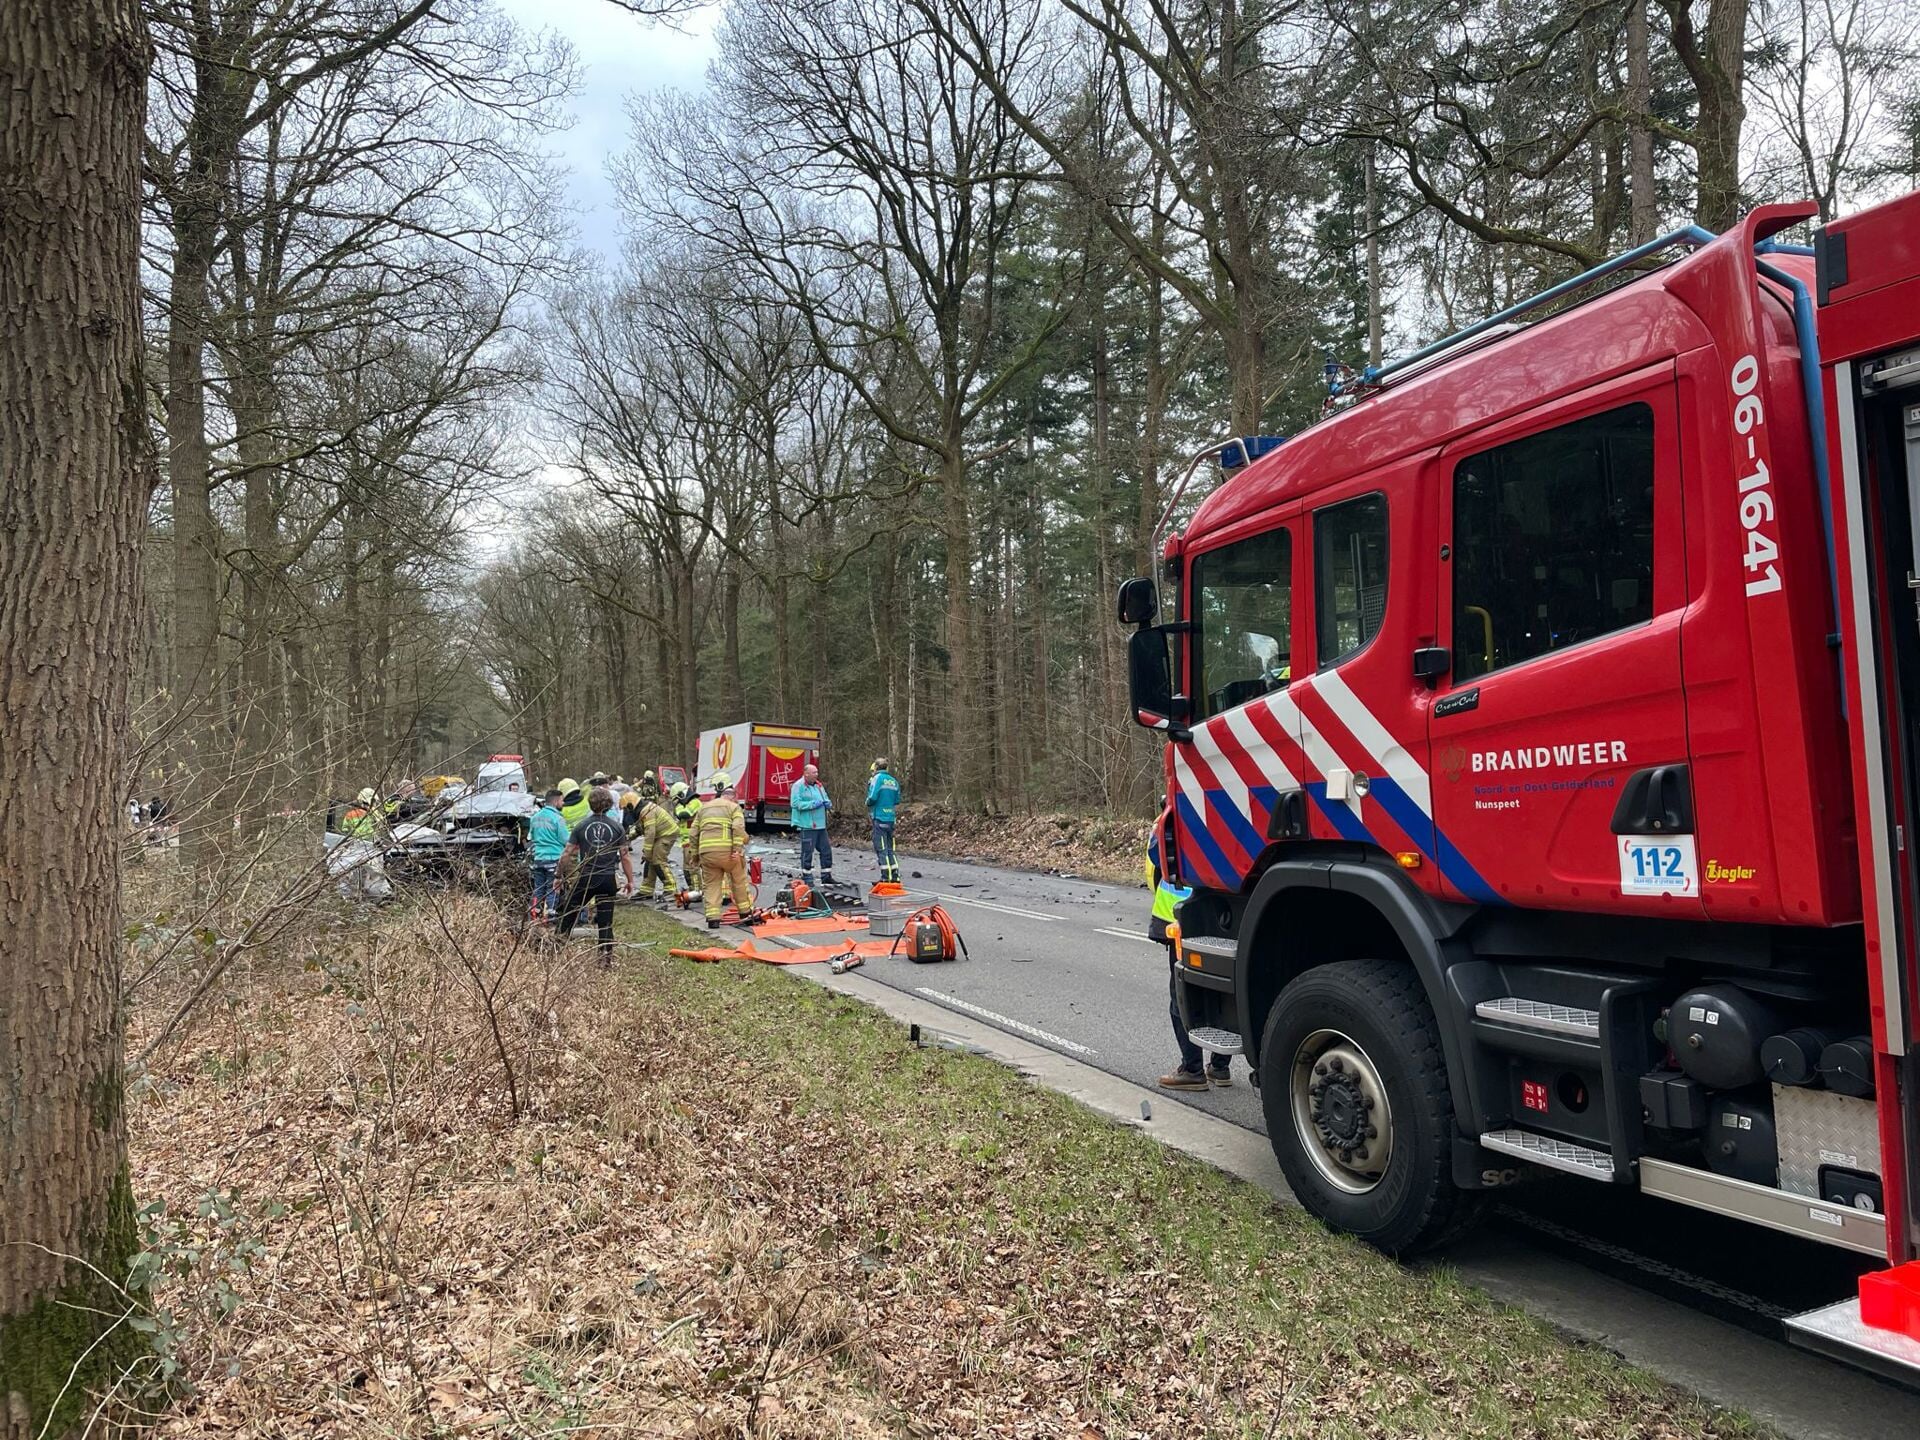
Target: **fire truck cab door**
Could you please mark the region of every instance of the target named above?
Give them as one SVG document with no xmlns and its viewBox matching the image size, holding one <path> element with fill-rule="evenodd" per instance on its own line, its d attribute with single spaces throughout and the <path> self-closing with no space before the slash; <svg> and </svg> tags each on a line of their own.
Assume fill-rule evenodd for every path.
<svg viewBox="0 0 1920 1440">
<path fill-rule="evenodd" d="M 1176 839 L 1182 881 L 1205 889 L 1240 891 L 1270 845 L 1287 836 L 1291 816 L 1304 823 L 1306 802 L 1296 712 L 1289 698 L 1302 636 L 1295 598 L 1301 569 L 1301 524 L 1294 506 L 1235 527 L 1187 557 L 1185 613 L 1193 628 L 1183 648 L 1193 715 L 1187 738 L 1173 743 L 1169 757 Z"/>
<path fill-rule="evenodd" d="M 1440 498 L 1438 625 L 1452 667 L 1434 692 L 1429 712 L 1435 829 L 1457 863 L 1442 870 L 1458 898 L 1544 908 L 1596 909 L 1700 917 L 1701 864 L 1691 831 L 1688 727 L 1681 672 L 1680 626 L 1687 599 L 1676 386 L 1672 364 L 1662 364 L 1591 387 L 1462 437 L 1439 452 L 1429 485 Z"/>
</svg>

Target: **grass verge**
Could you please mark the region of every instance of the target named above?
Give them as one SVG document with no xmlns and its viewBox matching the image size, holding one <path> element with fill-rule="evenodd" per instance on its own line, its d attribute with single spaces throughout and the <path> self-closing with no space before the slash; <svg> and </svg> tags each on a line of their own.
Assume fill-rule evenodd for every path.
<svg viewBox="0 0 1920 1440">
<path fill-rule="evenodd" d="M 1443 1269 L 1415 1275 L 1241 1183 L 974 1056 L 910 1045 L 898 1025 L 868 1008 L 761 965 L 667 967 L 643 954 L 626 975 L 715 1038 L 746 1085 L 733 1124 L 788 1138 L 736 1172 L 753 1207 L 783 1225 L 807 1262 L 834 1271 L 861 1300 L 880 1395 L 913 1398 L 900 1418 L 932 1401 L 938 1433 L 1159 1435 L 1466 1436 L 1714 1436 L 1758 1434 L 1751 1421 L 1713 1409 L 1596 1348 L 1577 1344 L 1478 1293 Z M 623 923 L 634 939 L 684 944 L 673 922 L 637 913 Z"/>
<path fill-rule="evenodd" d="M 154 1304 L 154 1366 L 171 1381 L 171 1403 L 152 1417 L 159 1435 L 874 1437 L 1626 1437 L 1668 1440 L 1757 1434 L 1754 1427 L 1489 1301 L 1445 1273 L 1410 1274 L 1243 1185 L 972 1056 L 914 1047 L 888 1018 L 766 966 L 671 961 L 664 949 L 689 933 L 659 916 L 623 907 L 624 952 L 614 974 L 596 971 L 586 946 L 518 947 L 485 905 L 448 901 L 322 930 L 293 952 L 237 967 L 215 1005 L 161 1052 L 130 1094 L 135 1174 Z"/>
</svg>

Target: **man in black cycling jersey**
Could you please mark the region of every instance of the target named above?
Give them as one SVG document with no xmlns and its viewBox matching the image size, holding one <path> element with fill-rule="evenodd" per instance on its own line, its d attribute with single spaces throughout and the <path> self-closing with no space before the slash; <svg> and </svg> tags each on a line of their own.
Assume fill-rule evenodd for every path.
<svg viewBox="0 0 1920 1440">
<path fill-rule="evenodd" d="M 598 932 L 599 963 L 610 969 L 613 956 L 613 909 L 616 895 L 632 888 L 635 874 L 624 823 L 610 814 L 614 807 L 613 793 L 607 786 L 596 786 L 589 796 L 590 814 L 573 828 L 566 851 L 576 861 L 576 872 L 558 928 L 561 937 L 570 936 L 584 908 L 591 903 Z"/>
</svg>

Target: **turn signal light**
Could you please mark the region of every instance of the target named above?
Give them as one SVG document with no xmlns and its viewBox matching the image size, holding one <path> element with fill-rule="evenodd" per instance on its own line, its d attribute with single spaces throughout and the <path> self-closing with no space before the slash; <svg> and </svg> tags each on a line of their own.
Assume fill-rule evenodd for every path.
<svg viewBox="0 0 1920 1440">
<path fill-rule="evenodd" d="M 1400 867 L 1409 871 L 1419 869 L 1423 862 L 1421 854 L 1416 851 L 1404 851 L 1395 853 L 1395 860 Z"/>
</svg>

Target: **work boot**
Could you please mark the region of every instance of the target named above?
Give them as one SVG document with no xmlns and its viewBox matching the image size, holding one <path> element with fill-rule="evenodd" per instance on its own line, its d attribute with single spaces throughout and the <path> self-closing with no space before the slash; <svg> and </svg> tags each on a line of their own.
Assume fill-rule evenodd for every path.
<svg viewBox="0 0 1920 1440">
<path fill-rule="evenodd" d="M 1186 1091 L 1204 1091 L 1209 1087 L 1205 1075 L 1183 1069 L 1177 1069 L 1158 1078 L 1158 1084 L 1163 1088 Z"/>
<path fill-rule="evenodd" d="M 1209 1067 L 1208 1078 L 1212 1085 L 1218 1088 L 1226 1088 L 1232 1086 L 1233 1082 L 1230 1067 Z"/>
<path fill-rule="evenodd" d="M 709 930 L 717 930 L 721 925 L 721 920 L 717 917 L 709 916 L 706 920 L 706 925 Z"/>
<path fill-rule="evenodd" d="M 837 888 L 840 883 L 830 872 L 823 874 L 823 885 Z"/>
</svg>

